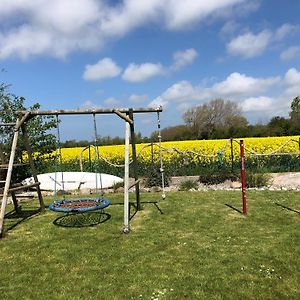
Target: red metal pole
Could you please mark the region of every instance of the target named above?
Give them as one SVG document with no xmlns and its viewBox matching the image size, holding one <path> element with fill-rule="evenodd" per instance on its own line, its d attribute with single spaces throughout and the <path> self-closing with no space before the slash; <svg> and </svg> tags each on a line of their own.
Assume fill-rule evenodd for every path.
<svg viewBox="0 0 300 300">
<path fill-rule="evenodd" d="M 246 215 L 247 213 L 247 207 L 246 190 L 246 184 L 245 167 L 245 163 L 244 146 L 244 141 L 242 140 L 240 140 L 240 147 L 241 165 L 241 175 L 242 193 L 242 199 L 243 211 L 243 215 Z"/>
</svg>

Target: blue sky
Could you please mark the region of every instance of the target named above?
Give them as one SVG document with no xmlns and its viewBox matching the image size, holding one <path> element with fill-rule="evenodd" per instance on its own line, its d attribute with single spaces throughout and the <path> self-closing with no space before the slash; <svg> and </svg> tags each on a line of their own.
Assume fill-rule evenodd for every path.
<svg viewBox="0 0 300 300">
<path fill-rule="evenodd" d="M 250 122 L 266 122 L 274 115 L 287 116 L 292 99 L 300 93 L 300 0 L 184 0 L 114 0 L 0 0 L 0 67 L 6 71 L 0 73 L 1 81 L 11 85 L 10 91 L 26 98 L 27 107 L 38 101 L 44 109 L 51 109 L 151 107 L 163 105 L 162 127 L 183 124 L 182 115 L 189 107 L 202 104 L 212 99 L 221 98 L 237 102 Z M 63 139 L 91 139 L 93 135 L 91 117 L 63 117 L 61 130 Z M 99 135 L 123 136 L 124 123 L 114 116 L 97 116 Z M 136 116 L 136 130 L 147 136 L 156 129 L 155 113 Z"/>
</svg>

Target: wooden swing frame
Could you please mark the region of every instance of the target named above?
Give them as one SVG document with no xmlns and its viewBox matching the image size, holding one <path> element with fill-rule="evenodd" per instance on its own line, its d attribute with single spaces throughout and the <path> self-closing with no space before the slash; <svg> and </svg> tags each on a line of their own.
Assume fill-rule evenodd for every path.
<svg viewBox="0 0 300 300">
<path fill-rule="evenodd" d="M 16 213 L 18 210 L 18 203 L 14 193 L 17 188 L 11 188 L 11 180 L 14 164 L 15 155 L 20 128 L 21 129 L 24 143 L 27 153 L 32 175 L 34 179 L 34 183 L 29 186 L 19 187 L 18 190 L 25 189 L 31 187 L 35 187 L 37 191 L 40 206 L 40 210 L 44 210 L 45 208 L 41 191 L 39 185 L 36 169 L 34 164 L 33 155 L 30 145 L 25 123 L 36 116 L 67 115 L 87 115 L 110 114 L 115 114 L 125 121 L 125 155 L 124 178 L 124 218 L 123 233 L 130 233 L 129 218 L 130 220 L 129 189 L 135 186 L 136 204 L 136 209 L 141 210 L 140 202 L 139 179 L 138 179 L 136 146 L 134 122 L 134 114 L 141 113 L 157 113 L 162 112 L 162 107 L 157 108 L 137 108 L 139 109 L 127 108 L 101 109 L 75 110 L 46 110 L 20 111 L 16 123 L 12 123 L 0 124 L 0 126 L 14 126 L 14 133 L 11 150 L 9 162 L 7 167 L 7 171 L 0 212 L 0 237 L 4 236 L 4 222 L 5 212 L 8 200 L 8 195 L 11 194 L 14 202 Z M 133 185 L 129 186 L 129 162 L 130 144 L 131 142 L 133 166 L 133 174 L 135 181 Z"/>
</svg>

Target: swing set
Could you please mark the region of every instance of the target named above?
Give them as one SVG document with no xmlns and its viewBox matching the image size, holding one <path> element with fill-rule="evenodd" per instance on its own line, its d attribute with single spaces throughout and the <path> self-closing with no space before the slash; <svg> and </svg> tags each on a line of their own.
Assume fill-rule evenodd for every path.
<svg viewBox="0 0 300 300">
<path fill-rule="evenodd" d="M 40 205 L 40 210 L 44 210 L 45 206 L 40 188 L 40 182 L 38 182 L 37 173 L 34 165 L 33 154 L 30 145 L 26 129 L 26 122 L 31 119 L 37 116 L 56 116 L 57 126 L 59 121 L 58 117 L 61 115 L 93 115 L 95 139 L 95 156 L 99 158 L 99 154 L 97 146 L 97 138 L 96 115 L 101 114 L 114 114 L 125 121 L 125 153 L 124 173 L 124 216 L 123 233 L 130 233 L 130 228 L 129 221 L 130 217 L 129 190 L 135 186 L 136 208 L 138 212 L 141 208 L 138 173 L 137 170 L 137 158 L 134 123 L 134 114 L 145 113 L 157 113 L 158 131 L 158 136 L 159 142 L 161 145 L 160 123 L 160 119 L 159 115 L 162 110 L 161 106 L 157 108 L 121 109 L 103 109 L 81 110 L 49 110 L 21 111 L 20 116 L 14 125 L 14 134 L 3 194 L 0 215 L 0 237 L 3 236 L 3 228 L 5 213 L 9 195 L 12 191 L 11 184 L 11 180 L 19 132 L 21 129 L 23 136 L 24 143 L 27 153 L 32 175 L 35 182 L 29 187 L 35 187 L 37 191 Z M 54 211 L 63 212 L 76 212 L 80 213 L 105 208 L 110 204 L 109 200 L 99 196 L 91 198 L 84 198 L 64 199 L 59 201 L 55 201 L 48 207 Z M 162 197 L 165 198 L 164 189 L 164 171 L 162 161 L 162 155 L 160 155 L 160 161 L 161 165 L 160 169 L 162 181 Z M 130 187 L 129 180 L 129 168 L 130 162 L 133 166 L 133 171 L 134 183 Z M 58 151 L 60 152 L 60 138 L 59 125 L 57 127 L 57 137 Z M 96 194 L 98 190 L 97 183 L 97 174 L 95 171 L 96 189 Z M 130 160 L 130 143 L 132 152 L 132 163 Z M 24 186 L 19 189 L 24 189 L 30 186 Z M 100 177 L 100 185 L 102 189 L 101 175 Z M 62 186 L 64 181 L 62 177 Z"/>
<path fill-rule="evenodd" d="M 64 173 L 61 169 L 61 183 L 63 196 L 63 200 L 57 200 L 53 201 L 49 207 L 50 210 L 58 212 L 69 213 L 83 213 L 92 211 L 97 210 L 102 210 L 111 204 L 108 199 L 101 197 L 102 193 L 102 178 L 101 174 L 97 175 L 97 170 L 94 170 L 95 176 L 95 191 L 96 197 L 90 198 L 71 198 L 65 199 L 65 186 Z M 56 126 L 57 130 L 56 145 L 56 162 L 60 162 L 60 168 L 62 165 L 62 161 L 61 146 L 59 119 L 57 114 L 56 116 Z M 93 148 L 94 148 L 95 160 L 99 159 L 98 149 L 97 144 L 97 139 L 98 135 L 97 131 L 96 116 L 93 112 L 94 136 L 95 136 Z M 56 198 L 57 196 L 57 187 L 58 181 L 57 174 L 57 163 L 56 163 L 55 169 L 54 188 L 54 192 Z M 98 192 L 98 177 L 99 177 L 101 192 L 101 196 Z M 88 148 L 86 147 L 84 150 Z"/>
</svg>

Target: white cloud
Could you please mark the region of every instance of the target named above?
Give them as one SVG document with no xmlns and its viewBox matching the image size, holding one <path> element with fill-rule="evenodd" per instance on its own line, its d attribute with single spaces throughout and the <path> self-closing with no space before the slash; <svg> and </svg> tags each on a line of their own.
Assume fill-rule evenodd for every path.
<svg viewBox="0 0 300 300">
<path fill-rule="evenodd" d="M 84 79 L 89 81 L 93 81 L 102 80 L 108 78 L 112 78 L 117 76 L 121 73 L 122 69 L 119 67 L 117 65 L 112 59 L 108 58 L 103 58 L 105 59 L 99 60 L 96 64 L 92 65 L 89 65 L 89 64 L 85 66 L 85 70 L 83 76 Z"/>
<path fill-rule="evenodd" d="M 256 78 L 235 72 L 228 76 L 225 80 L 219 83 L 214 84 L 211 88 L 207 90 L 211 96 L 217 97 L 221 97 L 235 99 L 240 96 L 244 97 L 250 95 L 256 95 L 263 92 L 267 90 L 276 84 L 280 81 L 280 77 L 260 78 Z"/>
<path fill-rule="evenodd" d="M 300 46 L 292 46 L 282 52 L 280 55 L 281 60 L 289 60 L 294 59 L 300 57 Z"/>
<path fill-rule="evenodd" d="M 155 24 L 167 30 L 185 30 L 194 24 L 215 16 L 221 16 L 221 12 L 235 8 L 247 6 L 247 0 L 216 0 L 212 1 L 192 0 L 181 1 L 175 0 L 153 0 L 149 1 L 133 0 L 125 0 L 114 3 L 104 0 L 1 0 L 0 11 L 1 24 L 0 37 L 0 59 L 6 59 L 10 57 L 17 57 L 23 59 L 38 55 L 45 55 L 63 58 L 73 51 L 88 51 L 102 48 L 110 39 L 120 37 L 139 27 L 149 24 Z M 233 14 L 237 14 L 239 10 L 234 9 L 225 17 L 229 18 Z"/>
<path fill-rule="evenodd" d="M 152 100 L 149 106 L 154 107 L 161 105 L 165 108 L 173 109 L 176 108 L 182 112 L 192 106 L 199 105 L 216 98 L 221 98 L 241 104 L 243 112 L 255 120 L 264 120 L 272 116 L 277 115 L 286 116 L 289 110 L 290 104 L 293 98 L 299 95 L 300 77 L 300 71 L 294 68 L 290 68 L 283 77 L 278 76 L 263 78 L 256 78 L 235 72 L 231 74 L 224 80 L 208 86 L 193 85 L 187 81 L 181 81 L 174 84 L 168 88 L 159 96 Z M 273 96 L 275 88 L 278 96 Z"/>
<path fill-rule="evenodd" d="M 227 51 L 230 55 L 236 56 L 240 56 L 244 58 L 252 58 L 260 55 L 271 45 L 275 44 L 293 34 L 300 31 L 300 26 L 291 24 L 285 23 L 274 31 L 268 30 L 264 30 L 257 34 L 255 34 L 249 31 L 238 36 L 234 38 L 226 45 Z M 281 59 L 289 59 L 290 56 L 293 56 L 295 49 L 290 49 L 289 52 L 285 52 L 281 54 Z M 227 26 L 221 30 L 221 35 L 223 31 L 226 31 Z M 229 22 L 228 29 L 230 31 L 231 26 Z"/>
<path fill-rule="evenodd" d="M 128 100 L 131 102 L 135 103 L 139 103 L 147 101 L 149 99 L 148 95 L 142 94 L 144 95 L 140 95 L 132 94 L 129 98 Z"/>
<path fill-rule="evenodd" d="M 96 0 L 55 0 L 51 1 L 37 0 L 33 1 L 27 0 L 5 0 L 5 5 L 1 2 L 0 11 L 1 21 L 4 26 L 0 34 L 0 59 L 5 59 L 12 56 L 16 56 L 22 59 L 26 59 L 31 56 L 40 55 L 50 55 L 56 57 L 63 58 L 72 51 L 77 50 L 87 50 L 99 48 L 103 43 L 103 39 L 96 38 L 96 29 L 93 25 L 99 14 L 99 6 Z M 19 23 L 13 20 L 20 20 Z"/>
<path fill-rule="evenodd" d="M 251 32 L 246 33 L 238 36 L 230 41 L 227 45 L 227 50 L 229 54 L 236 56 L 241 56 L 245 58 L 250 58 L 258 56 L 263 53 L 271 41 L 272 35 L 271 31 L 265 30 L 256 35 Z"/>
<path fill-rule="evenodd" d="M 246 98 L 255 97 L 261 93 L 265 93 L 280 81 L 280 77 L 256 78 L 235 72 L 231 74 L 223 81 L 214 84 L 210 87 L 194 86 L 188 81 L 181 81 L 174 84 L 150 103 L 150 106 L 154 106 L 161 105 L 165 107 L 170 104 L 180 105 L 184 104 L 185 106 L 198 104 L 215 98 L 224 98 L 224 99 L 238 102 Z"/>
<path fill-rule="evenodd" d="M 144 63 L 139 65 L 132 63 L 125 69 L 125 70 L 122 76 L 123 79 L 127 81 L 134 82 L 140 82 L 145 81 L 151 78 L 156 76 L 163 75 L 165 71 L 161 64 L 148 63 Z"/>
<path fill-rule="evenodd" d="M 254 97 L 248 98 L 241 103 L 241 107 L 244 112 L 258 112 L 267 111 L 273 108 L 274 99 L 273 99 L 269 97 L 262 96 L 258 97 Z"/>
<path fill-rule="evenodd" d="M 240 26 L 237 22 L 233 20 L 230 20 L 226 22 L 223 26 L 220 31 L 220 35 L 223 37 L 228 36 L 226 35 L 231 35 L 236 32 L 236 31 L 239 27 Z"/>
<path fill-rule="evenodd" d="M 170 87 L 161 95 L 154 99 L 149 105 L 151 107 L 163 106 L 164 107 L 171 103 L 175 102 L 176 103 L 180 103 L 197 99 L 201 93 L 199 93 L 198 88 L 193 86 L 190 82 L 186 81 L 181 81 L 174 84 Z"/>
<path fill-rule="evenodd" d="M 300 85 L 300 72 L 295 69 L 296 68 L 290 68 L 286 73 L 284 79 L 286 85 L 289 86 Z"/>
<path fill-rule="evenodd" d="M 178 51 L 173 54 L 174 63 L 173 64 L 170 68 L 170 69 L 175 71 L 180 69 L 184 67 L 193 63 L 196 58 L 197 58 L 198 54 L 196 50 L 192 48 L 182 51 Z"/>
<path fill-rule="evenodd" d="M 110 97 L 106 99 L 105 98 L 104 103 L 108 106 L 112 106 L 110 107 L 116 106 L 121 104 L 121 102 L 113 97 Z"/>
<path fill-rule="evenodd" d="M 231 8 L 238 4 L 243 3 L 247 1 L 241 0 L 217 0 L 213 1 L 191 0 L 180 1 L 176 0 L 168 0 L 170 1 L 165 1 L 163 9 L 166 16 L 166 24 L 168 28 L 174 30 L 183 29 L 191 26 L 197 22 L 204 20 L 217 14 L 221 15 L 226 9 Z"/>
<path fill-rule="evenodd" d="M 159 76 L 166 75 L 168 71 L 177 71 L 186 66 L 192 63 L 196 58 L 198 54 L 196 50 L 192 48 L 182 51 L 178 51 L 173 54 L 174 63 L 168 68 L 163 67 L 160 63 L 152 63 L 148 62 L 139 65 L 134 63 L 130 63 L 124 71 L 122 75 L 122 78 L 127 81 L 134 82 L 142 82 L 150 79 L 154 77 Z M 92 81 L 101 80 L 108 78 L 112 78 L 117 76 L 121 74 L 122 69 L 110 58 L 105 58 L 92 65 L 89 64 L 85 66 L 85 70 L 83 75 L 83 79 Z"/>
<path fill-rule="evenodd" d="M 300 95 L 300 71 L 294 68 L 290 68 L 286 73 L 283 81 L 285 86 L 284 96 L 289 99 Z"/>
<path fill-rule="evenodd" d="M 274 38 L 278 40 L 281 40 L 285 38 L 289 35 L 291 35 L 299 31 L 300 27 L 298 26 L 286 23 L 285 23 L 277 29 L 274 35 Z"/>
<path fill-rule="evenodd" d="M 81 108 L 82 109 L 97 109 L 102 108 L 101 106 L 96 104 L 92 101 L 90 100 L 86 100 L 86 101 L 82 103 Z"/>
</svg>

